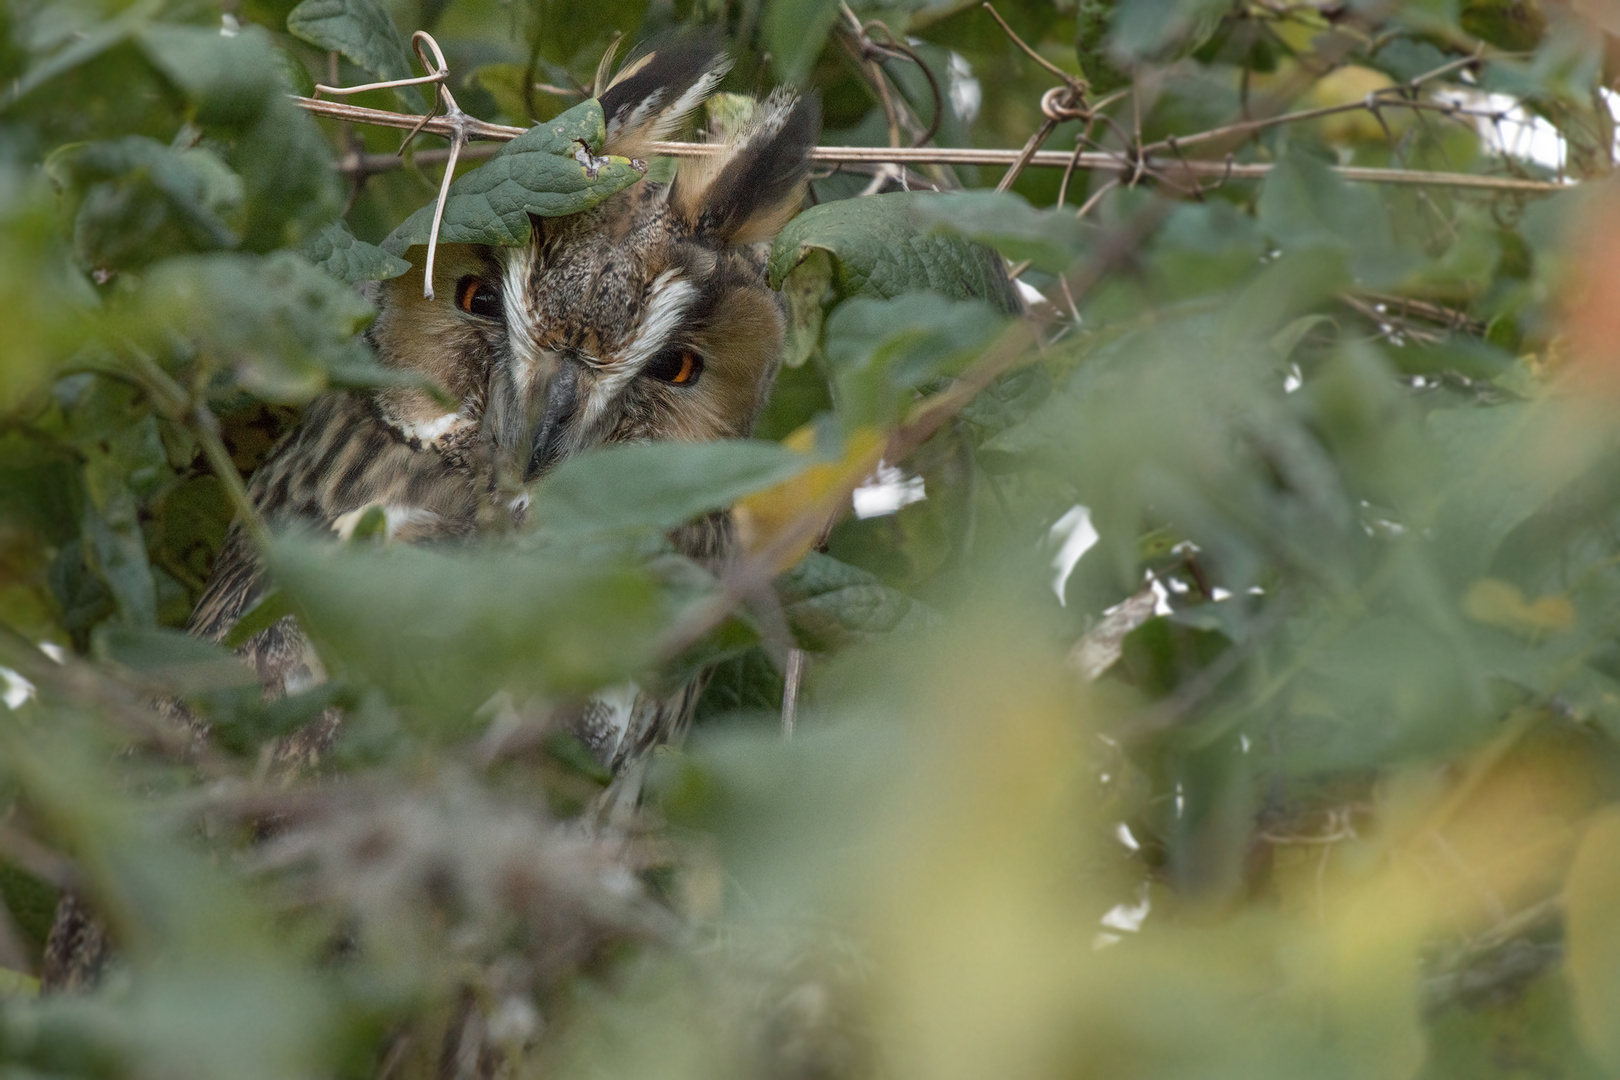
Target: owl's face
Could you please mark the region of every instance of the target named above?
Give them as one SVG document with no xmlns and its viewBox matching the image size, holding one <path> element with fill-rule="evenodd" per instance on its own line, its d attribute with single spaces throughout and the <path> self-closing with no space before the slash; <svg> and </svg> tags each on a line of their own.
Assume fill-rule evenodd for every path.
<svg viewBox="0 0 1620 1080">
<path fill-rule="evenodd" d="M 415 406 L 444 418 L 429 424 L 477 425 L 496 452 L 522 479 L 534 479 L 567 455 L 604 443 L 658 439 L 701 440 L 748 435 L 774 380 L 781 355 L 783 320 L 780 298 L 764 282 L 765 243 L 798 206 L 817 123 L 815 103 L 777 97 L 760 105 L 753 120 L 730 137 L 723 153 L 686 165 L 669 185 L 644 181 L 584 213 L 565 218 L 533 219 L 531 242 L 515 249 L 449 245 L 439 251 L 435 299 L 424 299 L 420 269 L 388 283 L 374 338 L 383 357 L 423 370 L 463 404 L 455 415 L 421 397 Z M 401 410 L 411 410 L 404 391 L 396 399 Z"/>
</svg>

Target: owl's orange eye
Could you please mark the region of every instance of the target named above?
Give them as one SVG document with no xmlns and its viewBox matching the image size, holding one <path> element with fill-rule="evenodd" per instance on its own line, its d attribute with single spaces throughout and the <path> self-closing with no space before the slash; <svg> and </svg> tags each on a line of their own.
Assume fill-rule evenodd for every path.
<svg viewBox="0 0 1620 1080">
<path fill-rule="evenodd" d="M 648 363 L 644 370 L 645 374 L 662 381 L 677 385 L 688 385 L 697 381 L 703 370 L 703 361 L 693 350 L 672 347 L 665 350 Z"/>
<path fill-rule="evenodd" d="M 499 320 L 502 316 L 502 304 L 500 294 L 496 288 L 484 279 L 471 275 L 463 277 L 457 282 L 455 296 L 457 306 L 465 312 L 479 317 Z"/>
</svg>

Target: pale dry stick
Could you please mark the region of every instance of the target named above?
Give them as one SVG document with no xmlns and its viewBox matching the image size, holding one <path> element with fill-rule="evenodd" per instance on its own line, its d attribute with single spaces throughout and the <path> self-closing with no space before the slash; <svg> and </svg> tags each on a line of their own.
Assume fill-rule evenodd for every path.
<svg viewBox="0 0 1620 1080">
<path fill-rule="evenodd" d="M 435 83 L 436 92 L 433 106 L 411 127 L 398 152 L 401 157 L 415 137 L 431 123 L 447 125 L 448 131 L 435 127 L 433 133 L 447 136 L 450 140 L 447 162 L 435 204 L 424 269 L 424 298 L 434 299 L 433 274 L 437 243 L 445 205 L 460 154 L 468 139 L 471 127 L 468 122 L 471 118 L 461 110 L 447 84 L 449 74 L 448 63 L 435 38 L 427 32 L 418 30 L 412 36 L 412 47 L 425 72 L 424 76 L 365 84 L 353 87 L 315 86 L 315 101 L 323 93 L 343 96 L 373 90 Z M 442 121 L 436 118 L 441 106 L 445 114 Z M 432 51 L 432 63 L 424 51 L 424 47 Z"/>
<path fill-rule="evenodd" d="M 803 649 L 794 648 L 789 651 L 784 679 L 781 726 L 784 741 L 791 741 L 795 733 L 798 699 L 807 655 Z"/>
<path fill-rule="evenodd" d="M 940 165 L 1009 166 L 1022 156 L 1022 150 L 931 147 L 912 148 L 856 147 L 815 147 L 810 158 L 819 164 L 890 163 L 905 165 Z M 1572 190 L 1572 183 L 1451 172 L 1350 166 L 1328 166 L 1335 174 L 1348 181 L 1541 194 Z M 1263 180 L 1275 167 L 1269 163 L 1233 163 L 1187 159 L 1184 166 L 1172 158 L 1149 158 L 1149 169 L 1182 170 L 1190 176 L 1214 179 Z M 316 115 L 401 129 L 416 127 L 420 117 L 294 96 L 295 103 Z M 1036 151 L 1026 164 L 1030 167 L 1066 168 L 1073 159 L 1076 170 L 1110 172 L 1131 171 L 1122 168 L 1120 154 L 1083 151 L 1077 159 L 1071 151 Z M 467 137 L 506 141 L 524 133 L 527 129 L 489 123 L 469 116 L 463 123 Z M 708 156 L 722 149 L 712 144 L 661 141 L 650 144 L 652 154 L 677 157 Z M 431 134 L 453 134 L 441 117 L 422 124 L 420 129 Z"/>
</svg>

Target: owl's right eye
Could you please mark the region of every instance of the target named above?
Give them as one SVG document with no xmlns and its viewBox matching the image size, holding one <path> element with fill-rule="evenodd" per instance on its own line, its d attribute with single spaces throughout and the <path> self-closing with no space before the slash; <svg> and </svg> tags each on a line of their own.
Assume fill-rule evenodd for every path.
<svg viewBox="0 0 1620 1080">
<path fill-rule="evenodd" d="M 488 281 L 473 275 L 469 275 L 461 278 L 457 283 L 455 295 L 457 305 L 462 311 L 475 316 L 496 320 L 501 319 L 503 314 L 502 300 L 498 289 Z"/>
</svg>

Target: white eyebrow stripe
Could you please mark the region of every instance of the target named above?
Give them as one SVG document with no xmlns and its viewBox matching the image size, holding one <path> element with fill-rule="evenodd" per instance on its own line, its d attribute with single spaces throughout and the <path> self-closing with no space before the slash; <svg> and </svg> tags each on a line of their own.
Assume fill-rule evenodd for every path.
<svg viewBox="0 0 1620 1080">
<path fill-rule="evenodd" d="M 672 269 L 664 272 L 654 281 L 649 291 L 652 297 L 638 332 L 618 361 L 599 383 L 584 417 L 584 423 L 587 428 L 618 395 L 666 345 L 696 299 L 699 291 L 696 286 L 679 278 L 680 269 Z"/>
<path fill-rule="evenodd" d="M 503 271 L 502 294 L 503 309 L 513 361 L 512 375 L 516 386 L 525 396 L 541 364 L 544 351 L 533 335 L 528 302 L 528 285 L 533 266 L 534 254 L 531 246 L 514 250 L 506 259 Z"/>
</svg>

